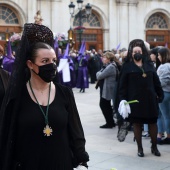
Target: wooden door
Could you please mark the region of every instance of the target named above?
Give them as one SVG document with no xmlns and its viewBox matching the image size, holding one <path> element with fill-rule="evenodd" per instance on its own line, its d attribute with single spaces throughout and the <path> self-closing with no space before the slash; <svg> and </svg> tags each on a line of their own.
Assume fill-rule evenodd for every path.
<svg viewBox="0 0 170 170">
<path fill-rule="evenodd" d="M 102 29 L 92 29 L 88 28 L 90 29 L 85 29 L 82 34 L 81 36 L 81 38 L 82 36 L 81 41 L 85 40 L 86 44 L 86 50 L 90 50 L 94 48 L 97 52 L 99 49 L 103 50 L 103 36 Z M 74 49 L 78 50 L 80 45 L 79 42 L 79 35 L 76 31 L 75 29 L 74 31 L 74 38 L 75 42 Z"/>
<path fill-rule="evenodd" d="M 170 31 L 166 30 L 147 30 L 146 33 L 146 40 L 150 45 L 151 49 L 157 46 L 167 46 L 169 49 L 170 45 Z"/>
</svg>

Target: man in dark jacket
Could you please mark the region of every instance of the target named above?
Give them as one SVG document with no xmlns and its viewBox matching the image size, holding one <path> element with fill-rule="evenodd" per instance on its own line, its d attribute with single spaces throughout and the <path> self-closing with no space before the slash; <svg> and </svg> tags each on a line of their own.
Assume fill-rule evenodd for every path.
<svg viewBox="0 0 170 170">
<path fill-rule="evenodd" d="M 92 49 L 92 53 L 91 53 L 88 65 L 89 72 L 91 79 L 91 84 L 94 84 L 96 81 L 96 74 L 102 67 L 101 54 L 97 53 L 96 53 L 95 49 Z"/>
</svg>

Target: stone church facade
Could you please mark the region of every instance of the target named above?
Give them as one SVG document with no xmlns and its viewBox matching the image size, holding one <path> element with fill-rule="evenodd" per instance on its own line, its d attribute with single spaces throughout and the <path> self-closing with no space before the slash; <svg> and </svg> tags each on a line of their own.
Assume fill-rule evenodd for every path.
<svg viewBox="0 0 170 170">
<path fill-rule="evenodd" d="M 130 41 L 137 38 L 143 39 L 151 44 L 151 47 L 158 46 L 164 46 L 166 45 L 170 47 L 170 0 L 84 0 L 83 5 L 83 9 L 87 3 L 90 3 L 92 7 L 92 14 L 87 18 L 82 18 L 82 26 L 86 28 L 82 34 L 82 39 L 86 40 L 86 48 L 89 49 L 95 48 L 96 50 L 100 49 L 107 50 L 117 47 L 119 43 L 121 48 L 125 47 L 127 48 Z M 49 27 L 53 32 L 58 33 L 67 33 L 70 28 L 74 29 L 75 27 L 79 26 L 79 17 L 70 17 L 68 5 L 69 5 L 71 1 L 76 5 L 75 9 L 75 13 L 78 13 L 78 10 L 76 0 L 0 0 L 0 44 L 4 44 L 7 40 L 14 32 L 17 33 L 22 32 L 24 23 L 34 22 L 34 17 L 37 11 L 41 9 L 42 18 L 44 19 L 43 24 Z M 79 34 L 74 31 L 75 48 L 79 47 L 78 46 L 79 40 Z"/>
</svg>

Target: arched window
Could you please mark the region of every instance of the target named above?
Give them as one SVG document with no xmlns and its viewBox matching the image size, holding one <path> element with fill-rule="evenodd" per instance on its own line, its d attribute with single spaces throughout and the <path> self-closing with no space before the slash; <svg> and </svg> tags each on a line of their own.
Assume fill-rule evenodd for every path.
<svg viewBox="0 0 170 170">
<path fill-rule="evenodd" d="M 168 25 L 166 19 L 164 18 L 166 18 L 164 14 L 160 13 L 156 13 L 156 14 L 151 15 L 148 20 L 146 26 L 146 28 L 155 29 L 168 29 Z"/>
<path fill-rule="evenodd" d="M 12 10 L 5 6 L 0 5 L 0 19 L 1 23 L 8 24 L 19 24 L 19 23 L 18 19 L 16 15 Z"/>
<path fill-rule="evenodd" d="M 81 19 L 82 25 L 83 26 L 88 27 L 92 27 L 96 28 L 101 27 L 101 26 L 98 16 L 93 13 L 88 17 L 89 18 L 84 17 Z M 73 26 L 80 26 L 79 23 L 79 18 L 80 20 L 78 13 L 75 17 L 73 24 Z M 85 11 L 82 11 L 82 15 L 85 16 Z"/>
</svg>

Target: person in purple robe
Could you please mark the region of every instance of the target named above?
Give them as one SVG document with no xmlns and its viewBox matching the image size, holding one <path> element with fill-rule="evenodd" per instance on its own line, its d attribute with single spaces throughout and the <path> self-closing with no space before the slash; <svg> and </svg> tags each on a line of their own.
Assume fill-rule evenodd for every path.
<svg viewBox="0 0 170 170">
<path fill-rule="evenodd" d="M 76 87 L 79 88 L 80 88 L 80 92 L 84 92 L 83 93 L 85 92 L 85 88 L 89 88 L 88 73 L 87 65 L 88 63 L 88 59 L 87 55 L 83 55 L 80 53 L 78 57 L 78 61 L 79 65 L 78 70 L 78 74 Z"/>
<path fill-rule="evenodd" d="M 7 52 L 7 54 L 4 58 L 2 63 L 3 67 L 3 69 L 9 72 L 10 73 L 12 73 L 13 69 L 14 62 L 15 58 L 12 54 L 11 46 L 10 41 L 8 41 Z"/>
</svg>

